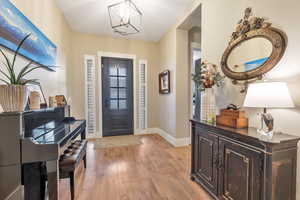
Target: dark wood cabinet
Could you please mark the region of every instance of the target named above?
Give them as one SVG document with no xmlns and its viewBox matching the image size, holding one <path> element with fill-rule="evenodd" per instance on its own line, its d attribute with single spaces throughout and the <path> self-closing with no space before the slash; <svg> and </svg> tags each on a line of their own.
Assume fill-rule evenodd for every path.
<svg viewBox="0 0 300 200">
<path fill-rule="evenodd" d="M 261 193 L 261 188 L 260 184 L 262 179 L 262 174 L 263 158 L 262 153 L 256 150 L 243 146 L 237 144 L 226 139 L 220 138 L 219 141 L 220 154 L 219 177 L 219 182 L 220 196 L 225 199 L 257 200 L 262 199 L 260 195 Z"/>
<path fill-rule="evenodd" d="M 192 120 L 192 158 L 191 179 L 197 182 L 209 192 L 215 199 L 228 200 L 295 200 L 296 176 L 297 143 L 300 138 L 298 137 L 285 134 L 276 134 L 271 138 L 263 137 L 257 133 L 256 129 L 235 129 L 208 124 L 201 122 Z"/>
<path fill-rule="evenodd" d="M 207 133 L 203 132 L 198 132 L 201 130 L 198 130 L 195 136 L 195 145 L 198 149 L 195 149 L 196 153 L 195 161 L 194 163 L 195 173 L 198 178 L 202 180 L 204 185 L 212 192 L 216 195 L 217 195 L 218 181 L 217 167 L 218 155 L 218 137 L 212 134 Z"/>
</svg>

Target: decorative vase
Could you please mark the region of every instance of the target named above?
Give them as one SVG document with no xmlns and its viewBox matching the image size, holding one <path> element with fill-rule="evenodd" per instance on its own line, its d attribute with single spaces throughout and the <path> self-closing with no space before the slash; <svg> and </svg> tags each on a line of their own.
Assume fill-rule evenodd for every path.
<svg viewBox="0 0 300 200">
<path fill-rule="evenodd" d="M 29 97 L 30 103 L 29 108 L 30 106 L 30 110 L 36 110 L 40 109 L 40 93 L 35 91 L 34 91 L 30 93 Z"/>
<path fill-rule="evenodd" d="M 201 94 L 201 120 L 211 123 L 214 123 L 216 119 L 216 106 L 214 90 L 213 88 L 206 88 Z"/>
<path fill-rule="evenodd" d="M 25 109 L 28 99 L 28 90 L 26 86 L 22 85 L 0 85 L 0 103 L 2 107 L 4 112 L 23 112 Z"/>
</svg>

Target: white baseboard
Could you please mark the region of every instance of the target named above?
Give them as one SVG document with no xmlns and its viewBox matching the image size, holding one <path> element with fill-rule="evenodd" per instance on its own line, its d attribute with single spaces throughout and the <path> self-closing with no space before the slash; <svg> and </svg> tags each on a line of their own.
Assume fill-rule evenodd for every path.
<svg viewBox="0 0 300 200">
<path fill-rule="evenodd" d="M 156 128 L 148 128 L 147 130 L 148 134 L 159 134 L 161 130 L 162 129 Z"/>
<path fill-rule="evenodd" d="M 159 128 L 148 128 L 147 130 L 148 134 L 152 133 L 155 134 L 155 133 L 160 135 L 162 137 L 173 146 L 175 147 L 188 146 L 190 143 L 190 137 L 182 138 L 176 138 L 171 135 L 163 130 Z"/>
<path fill-rule="evenodd" d="M 86 135 L 87 139 L 98 139 L 103 137 L 101 136 L 98 132 L 93 134 L 89 134 L 87 133 Z"/>
<path fill-rule="evenodd" d="M 134 135 L 144 135 L 152 133 L 148 131 L 150 130 L 148 129 L 136 129 L 134 133 Z"/>
<path fill-rule="evenodd" d="M 191 143 L 191 138 L 189 137 L 184 137 L 186 138 L 182 138 L 176 139 L 176 143 L 177 147 L 186 146 L 190 145 Z"/>
<path fill-rule="evenodd" d="M 142 135 L 153 134 L 157 134 L 164 138 L 167 142 L 169 142 L 172 146 L 177 147 L 187 146 L 191 144 L 190 139 L 190 137 L 182 138 L 176 138 L 171 135 L 163 130 L 159 128 L 149 128 L 147 129 L 139 129 L 135 130 L 134 135 Z M 100 138 L 102 137 L 98 134 L 100 133 L 96 133 L 96 134 L 87 135 L 88 140 L 89 139 L 93 139 Z"/>
</svg>

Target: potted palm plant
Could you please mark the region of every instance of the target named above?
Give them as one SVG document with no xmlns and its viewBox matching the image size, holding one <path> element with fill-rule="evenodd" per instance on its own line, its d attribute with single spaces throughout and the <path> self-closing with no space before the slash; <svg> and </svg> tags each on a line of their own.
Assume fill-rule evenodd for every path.
<svg viewBox="0 0 300 200">
<path fill-rule="evenodd" d="M 0 52 L 4 59 L 4 61 L 0 67 L 0 75 L 1 73 L 0 80 L 6 85 L 0 85 L 0 104 L 2 107 L 4 112 L 21 112 L 25 109 L 28 99 L 28 90 L 26 84 L 37 84 L 37 79 L 24 79 L 24 77 L 33 71 L 40 68 L 52 71 L 48 67 L 41 65 L 33 65 L 33 62 L 31 61 L 17 72 L 16 71 L 16 60 L 19 55 L 19 51 L 24 43 L 30 36 L 30 34 L 25 37 L 22 40 L 19 44 L 17 48 L 14 52 L 14 55 L 11 61 L 6 53 L 0 48 Z"/>
</svg>

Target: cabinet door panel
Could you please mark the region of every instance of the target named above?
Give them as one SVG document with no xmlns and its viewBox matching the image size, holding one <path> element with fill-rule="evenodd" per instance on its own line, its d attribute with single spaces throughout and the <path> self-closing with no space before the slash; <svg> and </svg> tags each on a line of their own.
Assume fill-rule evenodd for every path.
<svg viewBox="0 0 300 200">
<path fill-rule="evenodd" d="M 195 138 L 196 139 L 195 152 L 196 157 L 195 160 L 195 173 L 198 178 L 201 179 L 203 184 L 211 191 L 215 194 L 217 195 L 217 191 L 218 179 L 217 171 L 218 149 L 218 137 L 201 130 L 202 129 L 196 129 L 196 133 Z"/>
<path fill-rule="evenodd" d="M 263 162 L 261 152 L 249 148 L 232 142 L 225 139 L 220 138 L 219 141 L 220 158 L 219 169 L 219 185 L 220 193 L 219 195 L 221 199 L 230 200 L 261 200 L 261 189 L 263 185 L 261 184 L 262 176 L 262 166 Z"/>
</svg>

